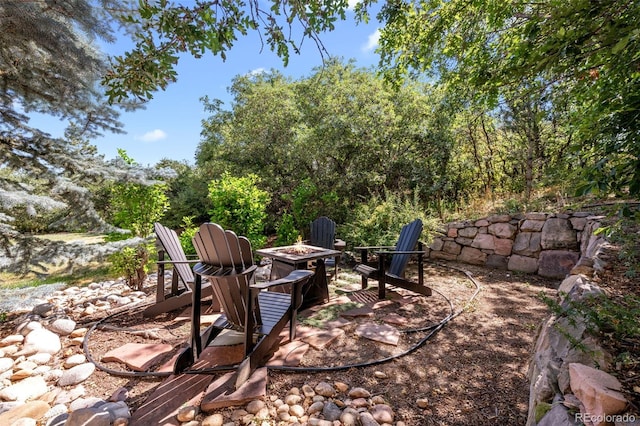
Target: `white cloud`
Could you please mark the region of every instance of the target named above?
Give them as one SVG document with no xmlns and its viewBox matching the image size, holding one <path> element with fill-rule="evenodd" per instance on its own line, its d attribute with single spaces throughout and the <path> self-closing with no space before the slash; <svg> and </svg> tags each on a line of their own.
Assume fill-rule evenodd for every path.
<svg viewBox="0 0 640 426">
<path fill-rule="evenodd" d="M 266 70 L 263 68 L 257 68 L 253 70 L 252 70 L 247 74 L 250 76 L 255 76 L 266 73 Z"/>
<path fill-rule="evenodd" d="M 378 45 L 380 37 L 380 31 L 378 28 L 376 31 L 368 36 L 368 40 L 366 44 L 363 46 L 362 50 L 367 52 L 369 51 L 373 51 Z"/>
<path fill-rule="evenodd" d="M 359 0 L 348 0 L 348 9 L 350 10 L 354 10 L 355 6 L 361 1 Z"/>
<path fill-rule="evenodd" d="M 159 129 L 155 129 L 155 130 L 150 131 L 141 136 L 138 136 L 134 139 L 139 140 L 140 140 L 144 142 L 153 142 L 164 139 L 168 136 L 167 135 L 164 131 Z"/>
</svg>

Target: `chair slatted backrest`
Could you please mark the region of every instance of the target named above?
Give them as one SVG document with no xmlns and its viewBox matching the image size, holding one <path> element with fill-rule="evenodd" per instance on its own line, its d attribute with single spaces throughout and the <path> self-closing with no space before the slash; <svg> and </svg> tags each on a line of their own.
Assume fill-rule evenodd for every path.
<svg viewBox="0 0 640 426">
<path fill-rule="evenodd" d="M 177 262 L 185 262 L 183 263 L 175 263 L 173 266 L 179 277 L 185 285 L 190 284 L 194 282 L 194 275 L 190 266 L 187 262 L 187 258 L 181 245 L 177 233 L 173 230 L 159 223 L 154 223 L 154 230 L 162 248 L 172 261 Z"/>
<path fill-rule="evenodd" d="M 336 224 L 335 222 L 327 217 L 323 216 L 311 221 L 311 230 L 310 241 L 311 245 L 330 249 L 334 249 Z"/>
<path fill-rule="evenodd" d="M 249 241 L 243 237 L 238 237 L 233 231 L 226 231 L 216 223 L 204 223 L 200 228 L 193 239 L 202 263 L 222 268 L 222 273 L 210 276 L 214 293 L 220 303 L 228 321 L 234 325 L 236 329 L 244 329 L 246 307 L 245 302 L 253 274 L 253 269 L 249 269 L 250 265 L 244 266 L 247 256 L 246 252 L 251 253 L 251 247 Z"/>
<path fill-rule="evenodd" d="M 417 219 L 412 222 L 403 226 L 400 233 L 395 249 L 397 251 L 414 251 L 423 229 L 423 225 L 421 219 Z M 388 272 L 389 274 L 397 276 L 403 276 L 404 270 L 410 257 L 410 254 L 399 254 L 393 256 Z"/>
</svg>

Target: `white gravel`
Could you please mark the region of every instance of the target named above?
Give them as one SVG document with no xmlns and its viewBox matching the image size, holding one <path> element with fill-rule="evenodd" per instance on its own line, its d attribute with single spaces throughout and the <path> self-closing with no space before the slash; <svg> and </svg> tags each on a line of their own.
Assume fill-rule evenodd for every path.
<svg viewBox="0 0 640 426">
<path fill-rule="evenodd" d="M 31 311 L 33 307 L 39 304 L 46 303 L 47 296 L 56 291 L 67 287 L 64 282 L 50 284 L 33 287 L 28 287 L 16 289 L 0 289 L 0 312 L 24 312 Z"/>
</svg>

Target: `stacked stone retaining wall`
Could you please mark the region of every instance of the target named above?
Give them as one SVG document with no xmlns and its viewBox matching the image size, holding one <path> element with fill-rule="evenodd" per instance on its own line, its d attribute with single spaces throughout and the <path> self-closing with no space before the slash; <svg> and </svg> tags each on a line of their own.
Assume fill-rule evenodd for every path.
<svg viewBox="0 0 640 426">
<path fill-rule="evenodd" d="M 580 265 L 581 253 L 588 246 L 591 235 L 590 231 L 600 218 L 588 212 L 561 213 L 550 213 L 532 212 L 523 214 L 509 215 L 495 215 L 473 221 L 465 221 L 448 223 L 433 240 L 429 248 L 429 257 L 433 259 L 447 260 L 539 275 L 550 278 L 563 278 L 576 266 L 589 268 L 593 266 L 589 261 Z"/>
</svg>

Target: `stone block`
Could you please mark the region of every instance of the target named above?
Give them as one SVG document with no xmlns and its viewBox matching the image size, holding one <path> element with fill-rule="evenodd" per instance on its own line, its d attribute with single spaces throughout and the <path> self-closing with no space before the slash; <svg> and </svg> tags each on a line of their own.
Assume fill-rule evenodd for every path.
<svg viewBox="0 0 640 426">
<path fill-rule="evenodd" d="M 494 254 L 488 254 L 485 266 L 496 269 L 506 270 L 508 266 L 508 257 L 500 255 Z"/>
<path fill-rule="evenodd" d="M 571 224 L 573 228 L 574 229 L 578 231 L 582 231 L 586 225 L 587 219 L 583 217 L 573 217 L 569 219 Z"/>
<path fill-rule="evenodd" d="M 537 232 L 521 232 L 516 235 L 516 237 L 511 251 L 515 254 L 531 257 L 537 257 L 541 249 L 541 233 Z"/>
<path fill-rule="evenodd" d="M 456 238 L 458 235 L 458 229 L 456 228 L 449 228 L 446 233 L 447 237 L 454 238 Z"/>
<path fill-rule="evenodd" d="M 551 410 L 547 412 L 537 425 L 538 426 L 576 426 L 580 423 L 575 422 L 575 417 L 567 408 L 560 404 L 553 404 Z"/>
<path fill-rule="evenodd" d="M 495 238 L 494 240 L 495 250 L 495 254 L 505 256 L 511 255 L 514 242 L 510 239 L 500 238 Z"/>
<path fill-rule="evenodd" d="M 458 254 L 457 260 L 461 262 L 470 264 L 479 265 L 484 265 L 487 258 L 487 254 L 482 252 L 483 251 L 470 247 L 464 247 L 459 256 Z"/>
<path fill-rule="evenodd" d="M 457 259 L 457 255 L 440 251 L 433 251 L 429 254 L 431 259 L 436 259 L 452 261 L 456 261 Z"/>
<path fill-rule="evenodd" d="M 467 238 L 471 238 L 475 237 L 478 233 L 478 228 L 474 227 L 467 227 L 458 230 L 458 236 Z"/>
<path fill-rule="evenodd" d="M 497 223 L 491 224 L 488 228 L 489 233 L 499 238 L 513 238 L 516 232 L 517 228 L 509 223 L 500 222 L 502 223 Z"/>
<path fill-rule="evenodd" d="M 469 238 L 459 237 L 455 239 L 455 242 L 463 246 L 471 246 L 473 242 L 473 239 Z"/>
<path fill-rule="evenodd" d="M 460 245 L 453 241 L 446 241 L 444 244 L 442 251 L 444 252 L 459 255 L 462 249 Z"/>
<path fill-rule="evenodd" d="M 487 220 L 491 223 L 509 222 L 511 220 L 511 216 L 507 214 L 503 214 L 505 215 L 493 215 L 488 217 Z"/>
<path fill-rule="evenodd" d="M 578 248 L 578 244 L 576 232 L 572 227 L 570 222 L 566 219 L 562 218 L 550 218 L 545 223 L 542 230 L 541 241 L 541 246 L 543 250 L 559 250 L 563 249 L 568 250 L 573 250 Z"/>
<path fill-rule="evenodd" d="M 523 232 L 540 232 L 543 228 L 545 221 L 526 219 L 528 220 L 523 221 L 520 226 L 520 231 Z"/>
<path fill-rule="evenodd" d="M 494 237 L 489 234 L 478 234 L 474 239 L 473 244 L 472 242 L 471 247 L 479 249 L 486 249 L 495 250 Z"/>
<path fill-rule="evenodd" d="M 546 250 L 541 252 L 539 259 L 539 265 L 538 274 L 544 277 L 551 278 L 565 278 L 576 264 L 579 258 L 579 253 L 575 252 L 560 250 Z"/>
<path fill-rule="evenodd" d="M 491 224 L 490 223 L 488 220 L 484 219 L 481 219 L 479 220 L 478 220 L 473 224 L 477 227 L 487 227 Z"/>
<path fill-rule="evenodd" d="M 547 217 L 547 214 L 542 212 L 530 212 L 525 214 L 525 219 L 530 220 L 544 221 Z"/>
<path fill-rule="evenodd" d="M 529 273 L 535 273 L 538 269 L 538 262 L 536 258 L 518 255 L 512 255 L 509 259 L 508 266 L 507 270 Z"/>
<path fill-rule="evenodd" d="M 594 423 L 596 426 L 605 424 L 604 417 L 608 415 L 612 415 L 621 413 L 626 409 L 628 402 L 620 391 L 622 387 L 619 381 L 611 375 L 603 371 L 595 369 L 579 363 L 571 363 L 569 366 L 570 382 L 571 388 L 575 396 L 581 401 L 584 406 L 585 412 L 594 418 L 601 417 L 604 421 Z"/>
<path fill-rule="evenodd" d="M 431 250 L 438 251 L 442 250 L 444 243 L 442 239 L 440 238 L 434 238 L 434 239 L 430 245 L 429 247 Z"/>
</svg>

